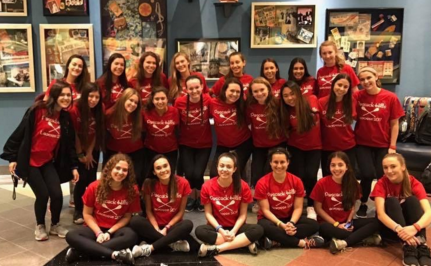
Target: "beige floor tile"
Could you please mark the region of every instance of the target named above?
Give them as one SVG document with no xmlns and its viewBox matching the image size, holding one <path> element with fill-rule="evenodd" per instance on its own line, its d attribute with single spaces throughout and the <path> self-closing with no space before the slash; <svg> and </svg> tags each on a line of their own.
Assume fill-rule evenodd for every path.
<svg viewBox="0 0 431 266">
<path fill-rule="evenodd" d="M 25 251 L 25 252 L 20 253 L 9 256 L 1 260 L 1 265 L 14 266 L 21 266 L 25 265 L 34 266 L 41 266 L 47 263 L 50 259 L 45 258 L 41 257 L 36 254 L 29 251 Z"/>
<path fill-rule="evenodd" d="M 45 241 L 37 241 L 33 238 L 24 237 L 19 239 L 13 240 L 13 243 L 18 246 L 31 251 L 43 257 L 50 258 L 55 256 L 67 246 L 67 244 L 65 240 L 56 236 L 49 235 L 49 240 Z"/>
<path fill-rule="evenodd" d="M 0 258 L 1 264 L 8 265 L 4 263 L 4 259 L 3 258 L 25 251 L 25 249 L 15 245 L 13 243 L 6 241 L 2 241 L 4 242 L 0 242 Z"/>
<path fill-rule="evenodd" d="M 9 241 L 13 241 L 14 239 L 26 237 L 34 239 L 34 228 L 33 230 L 31 229 L 17 224 L 17 226 L 9 230 L 4 231 L 0 232 L 0 237 Z"/>
<path fill-rule="evenodd" d="M 17 227 L 20 226 L 15 223 L 11 221 L 5 220 L 1 220 L 0 223 L 0 232 L 4 231 L 9 230 L 15 227 Z"/>
</svg>

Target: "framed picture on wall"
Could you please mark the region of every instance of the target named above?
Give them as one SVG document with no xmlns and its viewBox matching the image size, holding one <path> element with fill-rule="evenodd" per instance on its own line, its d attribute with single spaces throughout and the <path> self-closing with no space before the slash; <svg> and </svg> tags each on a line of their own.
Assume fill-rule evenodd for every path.
<svg viewBox="0 0 431 266">
<path fill-rule="evenodd" d="M 189 57 L 191 62 L 190 66 L 193 72 L 199 72 L 208 80 L 217 80 L 229 72 L 229 56 L 231 53 L 240 51 L 240 38 L 224 38 L 220 39 L 176 39 L 176 52 L 185 52 Z"/>
<path fill-rule="evenodd" d="M 31 24 L 0 24 L 0 93 L 29 92 L 35 92 L 35 87 L 34 79 L 33 50 Z"/>
<path fill-rule="evenodd" d="M 123 1 L 101 0 L 101 23 L 103 62 L 104 66 L 112 54 L 119 53 L 125 57 L 126 61 L 126 75 L 128 79 L 136 77 L 139 59 L 142 54 L 147 51 L 152 51 L 159 55 L 165 70 L 167 65 L 166 60 L 167 54 L 166 50 L 167 46 L 167 0 L 133 0 Z"/>
<path fill-rule="evenodd" d="M 27 0 L 0 0 L 0 17 L 3 16 L 27 16 Z"/>
<path fill-rule="evenodd" d="M 85 59 L 92 82 L 95 80 L 95 69 L 93 41 L 93 29 L 91 24 L 40 24 L 40 38 L 43 90 L 45 91 L 52 80 L 63 77 L 65 65 L 70 57 L 75 54 L 81 55 Z"/>
<path fill-rule="evenodd" d="M 88 0 L 43 0 L 43 12 L 44 16 L 88 16 L 88 11 L 89 5 Z"/>
<path fill-rule="evenodd" d="M 251 48 L 315 48 L 317 44 L 316 25 L 317 17 L 316 5 L 311 5 L 299 3 L 273 2 L 261 2 L 257 3 L 252 3 L 251 16 Z"/>
<path fill-rule="evenodd" d="M 344 56 L 346 63 L 353 67 L 358 73 L 360 69 L 367 66 L 371 66 L 377 71 L 382 84 L 399 84 L 400 80 L 401 68 L 402 35 L 403 27 L 403 8 L 368 8 L 364 9 L 327 9 L 326 16 L 325 39 L 333 41 L 336 43 L 340 55 Z"/>
</svg>

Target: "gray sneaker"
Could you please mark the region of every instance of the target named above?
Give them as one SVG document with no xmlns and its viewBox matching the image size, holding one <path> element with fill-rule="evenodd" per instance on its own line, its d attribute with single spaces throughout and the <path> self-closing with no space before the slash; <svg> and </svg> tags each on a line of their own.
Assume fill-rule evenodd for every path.
<svg viewBox="0 0 431 266">
<path fill-rule="evenodd" d="M 248 246 L 249 251 L 251 254 L 256 255 L 258 254 L 258 250 L 256 245 L 254 241 L 253 243 L 252 243 L 249 245 Z"/>
<path fill-rule="evenodd" d="M 135 245 L 132 250 L 132 254 L 134 258 L 141 257 L 141 256 L 145 256 L 147 257 L 151 255 L 151 245 L 147 244 L 143 240 L 140 245 Z"/>
<path fill-rule="evenodd" d="M 49 239 L 49 237 L 46 231 L 46 229 L 45 225 L 39 224 L 41 225 L 36 225 L 35 232 L 35 239 L 38 241 L 45 241 Z"/>
<path fill-rule="evenodd" d="M 382 240 L 381 236 L 378 234 L 374 234 L 362 240 L 363 247 L 364 246 L 379 246 L 381 244 Z"/>
<path fill-rule="evenodd" d="M 173 243 L 169 244 L 169 247 L 174 251 L 188 252 L 190 251 L 190 247 L 189 243 L 185 240 L 179 240 Z"/>
<path fill-rule="evenodd" d="M 51 227 L 49 233 L 52 235 L 56 235 L 61 238 L 65 238 L 65 237 L 68 232 L 68 230 L 64 228 L 64 227 L 59 224 L 55 224 L 57 225 L 51 225 Z"/>
</svg>

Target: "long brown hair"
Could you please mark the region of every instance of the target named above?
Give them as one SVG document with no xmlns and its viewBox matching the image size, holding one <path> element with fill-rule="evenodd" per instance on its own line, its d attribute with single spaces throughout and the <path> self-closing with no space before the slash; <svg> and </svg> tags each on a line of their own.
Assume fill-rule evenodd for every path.
<svg viewBox="0 0 431 266">
<path fill-rule="evenodd" d="M 402 197 L 406 198 L 412 195 L 411 185 L 410 180 L 410 175 L 408 171 L 406 166 L 405 159 L 402 155 L 398 153 L 394 153 L 390 154 L 388 152 L 383 158 L 383 160 L 387 158 L 396 158 L 400 164 L 400 165 L 405 167 L 405 169 L 402 174 L 403 175 L 402 186 L 400 194 L 400 196 L 404 196 Z"/>
<path fill-rule="evenodd" d="M 335 85 L 338 80 L 345 79 L 349 82 L 349 87 L 347 92 L 343 97 L 342 101 L 343 113 L 345 117 L 344 119 L 343 119 L 346 124 L 350 124 L 353 122 L 352 107 L 352 92 L 351 81 L 350 76 L 344 73 L 341 73 L 336 76 L 332 82 L 330 96 L 329 95 L 329 100 L 327 105 L 326 118 L 329 120 L 333 119 L 334 115 L 336 111 L 336 96 L 334 90 Z"/>
<path fill-rule="evenodd" d="M 127 200 L 130 204 L 138 195 L 134 187 L 136 183 L 135 180 L 135 174 L 134 170 L 133 163 L 129 156 L 125 154 L 119 153 L 112 156 L 108 161 L 102 170 L 101 178 L 99 179 L 99 183 L 96 192 L 96 201 L 101 204 L 106 200 L 113 191 L 110 185 L 112 177 L 111 174 L 112 171 L 115 167 L 118 162 L 123 161 L 128 162 L 128 173 L 126 177 L 122 182 L 122 186 L 127 189 Z"/>
<path fill-rule="evenodd" d="M 69 73 L 69 66 L 72 60 L 76 58 L 81 60 L 82 62 L 82 71 L 80 75 L 75 79 L 76 89 L 78 93 L 81 93 L 83 88 L 86 83 L 90 82 L 90 76 L 86 62 L 82 55 L 75 54 L 71 56 L 70 56 L 66 64 L 65 70 L 64 77 L 66 80 Z"/>
<path fill-rule="evenodd" d="M 128 84 L 125 72 L 126 72 L 126 61 L 123 55 L 118 53 L 113 53 L 109 58 L 107 63 L 104 67 L 104 71 L 102 75 L 98 78 L 97 82 L 99 83 L 103 83 L 105 84 L 106 92 L 104 101 L 105 100 L 110 100 L 113 85 L 114 85 L 112 80 L 113 74 L 111 70 L 111 66 L 114 61 L 114 60 L 119 58 L 123 60 L 124 64 L 124 69 L 122 73 L 118 78 L 118 83 L 119 83 L 125 88 L 127 88 Z"/>
<path fill-rule="evenodd" d="M 240 170 L 238 168 L 238 156 L 235 151 L 232 151 L 223 153 L 218 157 L 217 162 L 217 168 L 221 158 L 225 157 L 229 158 L 233 161 L 234 165 L 237 169 L 236 170 L 232 175 L 233 183 L 234 194 L 236 195 L 240 194 L 242 189 L 241 178 Z"/>
<path fill-rule="evenodd" d="M 137 78 L 137 84 L 135 89 L 138 89 L 143 82 L 144 82 L 145 76 L 145 71 L 143 67 L 143 64 L 146 58 L 149 56 L 153 57 L 156 61 L 156 68 L 151 78 L 151 83 L 152 87 L 161 86 L 162 84 L 161 77 L 161 73 L 160 58 L 156 53 L 149 51 L 148 52 L 144 52 L 140 58 L 138 67 Z"/>
<path fill-rule="evenodd" d="M 149 111 L 155 109 L 155 104 L 154 106 L 153 100 L 156 94 L 160 92 L 164 93 L 168 99 L 168 90 L 166 88 L 162 87 L 156 87 L 154 88 L 153 88 L 147 103 L 146 107 L 145 107 L 147 111 Z"/>
<path fill-rule="evenodd" d="M 335 64 L 337 67 L 338 71 L 340 71 L 343 69 L 345 62 L 345 60 L 338 55 L 338 50 L 336 44 L 332 41 L 323 41 L 319 48 L 319 53 L 320 57 L 322 57 L 321 55 L 322 51 L 322 47 L 332 46 L 334 50 L 335 55 L 335 59 L 336 63 Z"/>
<path fill-rule="evenodd" d="M 147 176 L 145 180 L 143 188 L 148 190 L 151 191 L 155 191 L 155 186 L 156 184 L 159 180 L 154 170 L 154 163 L 160 159 L 164 158 L 165 159 L 166 159 L 170 166 L 171 166 L 169 161 L 165 155 L 159 154 L 154 156 L 150 163 L 150 168 Z M 168 185 L 168 201 L 175 201 L 176 199 L 178 188 L 177 180 L 175 174 L 174 175 L 175 170 L 171 168 L 171 172 Z"/>
<path fill-rule="evenodd" d="M 298 84 L 293 81 L 287 81 L 283 86 L 280 93 L 281 99 L 280 109 L 280 113 L 281 127 L 285 135 L 288 136 L 292 130 L 292 127 L 290 123 L 291 107 L 286 104 L 283 98 L 283 93 L 286 88 L 289 88 L 294 94 L 296 96 L 295 111 L 297 119 L 297 130 L 298 134 L 301 134 L 310 131 L 315 124 L 313 112 L 306 98 L 302 95 L 301 90 Z"/>
<path fill-rule="evenodd" d="M 127 88 L 112 108 L 114 110 L 111 115 L 113 124 L 120 129 L 122 128 L 123 124 L 127 122 L 126 117 L 130 116 L 132 121 L 131 120 L 132 126 L 132 140 L 135 141 L 141 137 L 142 125 L 142 116 L 141 112 L 142 108 L 142 104 L 140 94 L 138 91 L 132 88 Z M 128 99 L 135 95 L 138 97 L 137 107 L 131 114 L 127 114 L 127 112 L 125 109 L 125 104 Z"/>
<path fill-rule="evenodd" d="M 240 92 L 239 99 L 234 103 L 236 107 L 237 127 L 240 128 L 245 124 L 245 107 L 244 92 L 242 83 L 236 78 L 231 78 L 226 80 L 222 88 L 218 97 L 219 100 L 225 103 L 226 103 L 226 91 L 229 86 L 229 84 L 236 84 L 240 86 Z"/>
<path fill-rule="evenodd" d="M 36 108 L 43 108 L 47 110 L 47 117 L 51 117 L 56 113 L 55 108 L 57 104 L 57 101 L 61 94 L 63 89 L 65 88 L 69 88 L 71 94 L 72 95 L 71 85 L 66 82 L 59 80 L 57 80 L 51 88 L 49 94 L 48 98 L 46 101 L 40 100 L 37 101 L 32 105 L 31 110 L 33 110 Z M 71 100 L 70 107 L 73 103 L 73 99 L 71 95 Z"/>
<path fill-rule="evenodd" d="M 169 101 L 172 101 L 178 97 L 182 90 L 181 84 L 181 76 L 180 72 L 176 69 L 175 62 L 175 61 L 179 56 L 183 56 L 189 64 L 188 70 L 191 72 L 190 67 L 190 62 L 191 62 L 189 57 L 186 53 L 182 52 L 176 52 L 172 58 L 170 65 L 171 80 L 170 85 L 168 97 Z"/>
<path fill-rule="evenodd" d="M 246 62 L 245 57 L 241 52 L 234 52 L 229 55 L 229 63 L 230 65 L 230 61 L 233 56 L 239 56 L 242 61 L 242 62 Z M 227 75 L 226 74 L 225 79 L 233 78 L 234 76 L 233 72 L 229 66 L 229 71 Z M 242 71 L 243 75 L 245 72 L 244 68 Z"/>
<path fill-rule="evenodd" d="M 248 91 L 247 102 L 247 106 L 250 106 L 254 104 L 258 104 L 257 100 L 253 97 L 252 88 L 253 84 L 263 84 L 267 89 L 268 95 L 265 101 L 265 116 L 267 121 L 266 126 L 266 131 L 270 138 L 273 139 L 280 138 L 282 131 L 280 127 L 279 110 L 279 106 L 278 102 L 272 93 L 271 86 L 268 80 L 262 77 L 256 77 L 250 84 Z M 266 62 L 271 62 L 270 60 Z"/>
</svg>

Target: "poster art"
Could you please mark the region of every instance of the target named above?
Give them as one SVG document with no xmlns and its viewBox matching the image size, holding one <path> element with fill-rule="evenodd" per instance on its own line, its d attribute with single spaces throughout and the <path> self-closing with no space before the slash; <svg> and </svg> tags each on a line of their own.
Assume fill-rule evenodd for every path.
<svg viewBox="0 0 431 266">
<path fill-rule="evenodd" d="M 43 11 L 45 16 L 88 16 L 88 9 L 89 5 L 88 0 L 43 0 Z"/>
<path fill-rule="evenodd" d="M 0 0 L 0 16 L 27 16 L 27 0 Z"/>
</svg>

